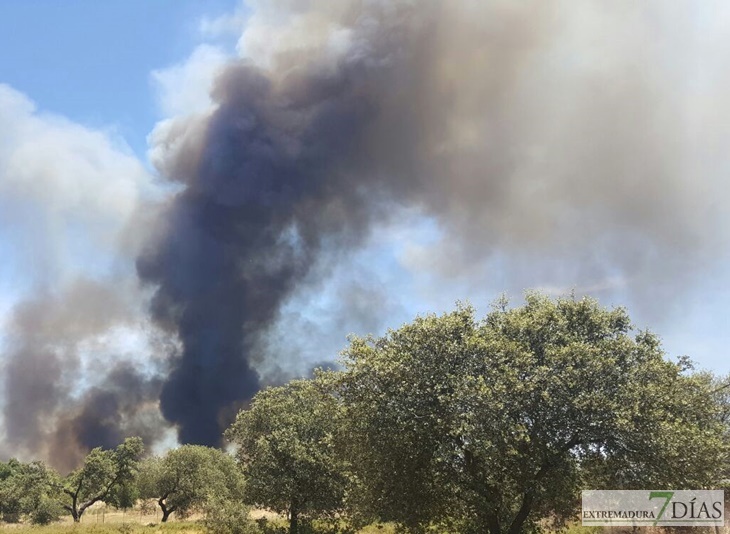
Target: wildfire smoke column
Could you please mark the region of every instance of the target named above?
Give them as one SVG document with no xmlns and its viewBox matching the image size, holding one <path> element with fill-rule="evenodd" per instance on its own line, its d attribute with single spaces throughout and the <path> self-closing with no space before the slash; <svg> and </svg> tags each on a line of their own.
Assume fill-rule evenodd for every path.
<svg viewBox="0 0 730 534">
<path fill-rule="evenodd" d="M 261 342 L 289 298 L 325 269 L 315 269 L 364 244 L 375 221 L 382 227 L 403 208 L 415 210 L 436 226 L 441 236 L 432 245 L 411 247 L 402 253 L 401 265 L 470 287 L 490 287 L 517 292 L 526 287 L 574 287 L 619 297 L 647 315 L 662 312 L 677 296 L 677 286 L 690 287 L 728 242 L 719 175 L 705 172 L 711 165 L 687 133 L 708 124 L 690 86 L 674 83 L 686 73 L 674 52 L 701 45 L 691 34 L 672 31 L 686 17 L 685 8 L 668 9 L 662 1 L 637 8 L 605 3 L 396 1 L 282 2 L 252 2 L 253 12 L 241 40 L 250 57 L 226 64 L 214 83 L 212 112 L 165 121 L 153 134 L 153 159 L 161 174 L 182 187 L 164 208 L 155 234 L 137 260 L 139 278 L 156 288 L 151 308 L 154 321 L 180 340 L 180 351 L 169 354 L 169 374 L 163 377 L 161 407 L 164 417 L 178 428 L 180 441 L 216 445 L 233 412 L 261 387 L 253 364 L 266 352 Z M 725 129 L 705 126 L 700 137 L 717 147 L 730 137 Z M 659 17 L 648 31 L 644 10 Z M 670 48 L 648 46 L 657 40 Z"/>
<path fill-rule="evenodd" d="M 391 66 L 378 64 L 371 55 L 363 58 L 344 58 L 334 69 L 311 60 L 305 67 L 282 78 L 244 62 L 229 65 L 217 81 L 213 95 L 218 107 L 209 117 L 182 122 L 168 132 L 176 147 L 162 164 L 163 173 L 185 185 L 165 209 L 161 234 L 151 242 L 137 263 L 140 278 L 157 285 L 151 311 L 157 323 L 178 335 L 182 343 L 181 354 L 171 356 L 172 370 L 164 384 L 161 397 L 162 414 L 178 427 L 180 441 L 218 445 L 223 427 L 230 422 L 233 409 L 259 389 L 259 379 L 250 362 L 258 334 L 271 324 L 282 304 L 322 254 L 356 245 L 366 233 L 371 217 L 377 211 L 373 190 L 383 184 L 371 173 L 374 165 L 367 164 L 363 138 L 378 109 L 365 81 Z"/>
</svg>

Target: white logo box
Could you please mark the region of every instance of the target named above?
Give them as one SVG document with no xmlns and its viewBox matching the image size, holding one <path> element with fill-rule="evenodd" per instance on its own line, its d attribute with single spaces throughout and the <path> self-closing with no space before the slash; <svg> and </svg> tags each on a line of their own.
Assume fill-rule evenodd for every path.
<svg viewBox="0 0 730 534">
<path fill-rule="evenodd" d="M 724 526 L 724 490 L 584 490 L 582 494 L 582 503 L 581 518 L 583 526 Z"/>
</svg>

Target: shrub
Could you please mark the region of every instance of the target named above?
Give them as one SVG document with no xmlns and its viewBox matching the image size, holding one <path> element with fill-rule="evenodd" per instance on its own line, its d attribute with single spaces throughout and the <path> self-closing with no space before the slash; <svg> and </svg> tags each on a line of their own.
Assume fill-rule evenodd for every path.
<svg viewBox="0 0 730 534">
<path fill-rule="evenodd" d="M 228 500 L 222 501 L 210 502 L 206 508 L 206 516 L 203 523 L 207 531 L 213 534 L 260 534 L 261 532 L 255 521 L 251 519 L 249 514 L 250 508 L 242 503 Z"/>
</svg>

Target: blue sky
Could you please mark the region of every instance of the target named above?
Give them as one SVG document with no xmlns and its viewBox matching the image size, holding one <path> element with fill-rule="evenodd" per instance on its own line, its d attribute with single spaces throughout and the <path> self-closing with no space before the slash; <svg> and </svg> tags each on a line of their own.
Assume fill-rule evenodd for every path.
<svg viewBox="0 0 730 534">
<path fill-rule="evenodd" d="M 0 80 L 27 95 L 44 111 L 60 114 L 78 123 L 99 128 L 114 128 L 140 158 L 145 157 L 147 135 L 161 115 L 153 90 L 150 72 L 184 60 L 201 40 L 201 20 L 232 12 L 237 4 L 234 0 L 215 0 L 204 2 L 189 0 L 164 0 L 142 1 L 111 0 L 99 2 L 88 0 L 40 0 L 34 1 L 8 0 L 0 4 Z"/>
<path fill-rule="evenodd" d="M 293 352 L 271 366 L 300 359 L 291 372 L 306 372 L 310 363 L 334 357 L 350 332 L 376 332 L 400 325 L 418 313 L 447 311 L 456 300 L 470 300 L 482 312 L 505 290 L 519 303 L 521 291 L 532 287 L 558 295 L 572 290 L 597 297 L 605 305 L 626 305 L 637 326 L 658 332 L 670 356 L 689 355 L 702 367 L 730 373 L 730 313 L 730 264 L 725 187 L 730 161 L 725 155 L 729 136 L 727 37 L 724 28 L 730 12 L 719 5 L 711 18 L 686 3 L 681 11 L 660 9 L 646 17 L 603 6 L 560 12 L 572 21 L 558 44 L 536 53 L 515 98 L 528 106 L 507 110 L 508 121 L 494 134 L 498 148 L 502 130 L 519 130 L 531 112 L 538 118 L 520 133 L 536 143 L 522 151 L 513 178 L 522 180 L 504 198 L 514 208 L 504 213 L 486 197 L 484 210 L 435 207 L 410 206 L 374 227 L 363 249 L 347 252 L 336 265 L 320 265 L 322 280 L 294 291 L 271 333 L 274 341 L 295 333 L 304 341 L 288 349 L 272 341 L 272 350 Z M 174 117 L 206 112 L 210 105 L 206 95 L 217 68 L 239 55 L 265 67 L 270 49 L 309 39 L 300 27 L 318 27 L 327 13 L 303 21 L 269 13 L 266 1 L 254 5 L 263 15 L 247 26 L 250 11 L 235 0 L 194 1 L 190 0 L 7 0 L 0 3 L 0 256 L 0 349 L 9 347 L 15 326 L 12 310 L 27 297 L 74 298 L 79 277 L 113 289 L 114 310 L 83 331 L 74 355 L 86 375 L 75 387 L 88 389 L 105 357 L 122 354 L 137 362 L 154 362 L 155 343 L 143 307 L 149 294 L 135 287 L 134 256 L 152 228 L 139 223 L 139 207 L 168 193 L 154 165 Z M 676 227 L 682 235 L 664 235 L 656 225 L 673 221 L 671 213 L 652 221 L 620 203 L 615 214 L 599 205 L 573 207 L 582 219 L 560 210 L 575 188 L 585 187 L 578 177 L 550 197 L 533 165 L 568 173 L 578 170 L 595 169 L 598 196 L 621 201 L 646 200 L 656 166 L 644 165 L 642 154 L 634 160 L 635 146 L 661 128 L 657 143 L 647 146 L 683 168 L 668 173 L 666 204 L 688 222 Z M 621 100 L 634 72 L 656 66 L 658 79 L 677 83 L 649 86 L 651 97 L 627 108 L 626 113 L 649 117 L 640 137 L 606 119 L 587 121 L 574 131 L 562 123 L 591 113 L 592 92 Z M 589 156 L 601 151 L 582 141 L 596 131 L 608 139 L 609 153 L 626 162 L 614 178 L 600 173 L 614 162 L 593 163 Z M 546 226 L 521 227 L 522 219 L 545 206 L 558 231 L 577 236 L 575 241 L 550 234 Z M 477 144 L 481 123 L 472 123 L 467 102 L 454 143 Z M 48 317 L 42 326 L 68 335 L 76 326 L 62 315 Z M 477 230 L 466 249 L 455 242 L 458 229 Z M 583 109 L 571 89 L 584 83 L 582 76 L 590 78 Z M 444 206 L 455 200 L 445 178 Z M 69 341 L 62 336 L 49 342 L 55 347 Z M 597 235 L 603 223 L 615 232 Z M 494 2 L 498 14 L 510 3 Z M 675 146 L 687 152 L 672 160 Z M 447 63 L 440 68 L 458 70 L 460 66 Z M 344 34 L 332 32 L 330 45 Z M 535 247 L 516 246 L 518 238 Z M 636 169 L 647 174 L 621 176 Z M 645 232 L 629 233 L 632 224 Z M 508 47 L 520 40 L 505 38 Z M 467 101 L 480 99 L 477 91 Z"/>
</svg>

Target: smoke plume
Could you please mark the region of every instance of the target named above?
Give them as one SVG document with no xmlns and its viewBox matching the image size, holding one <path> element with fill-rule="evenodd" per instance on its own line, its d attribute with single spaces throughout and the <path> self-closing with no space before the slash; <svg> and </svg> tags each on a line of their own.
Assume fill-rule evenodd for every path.
<svg viewBox="0 0 730 534">
<path fill-rule="evenodd" d="M 4 428 L 4 441 L 17 455 L 50 459 L 56 467 L 66 471 L 76 467 L 90 449 L 99 446 L 114 447 L 127 435 L 144 435 L 154 442 L 166 427 L 156 407 L 159 390 L 159 380 L 139 372 L 121 355 L 108 352 L 110 342 L 103 335 L 123 321 L 128 313 L 118 295 L 105 286 L 87 280 L 77 280 L 63 294 L 28 300 L 16 307 L 10 329 L 10 350 L 4 370 L 5 385 Z M 99 359 L 85 370 L 92 376 L 98 374 L 103 377 L 96 385 L 89 387 L 83 384 L 84 359 Z"/>
<path fill-rule="evenodd" d="M 138 163 L 86 129 L 37 116 L 26 101 L 0 87 L 0 119 L 19 126 L 5 137 L 24 140 L 0 149 L 0 218 L 11 217 L 18 198 L 32 198 L 33 211 L 22 234 L 37 247 L 17 268 L 33 267 L 34 279 L 7 317 L 4 365 L 4 451 L 62 458 L 56 462 L 69 467 L 91 446 L 111 444 L 135 432 L 157 441 L 169 425 L 183 442 L 219 445 L 223 429 L 262 385 L 306 373 L 296 353 L 324 352 L 309 361 L 327 360 L 351 328 L 366 334 L 408 318 L 416 292 L 432 309 L 463 297 L 477 300 L 534 286 L 559 293 L 573 288 L 628 305 L 653 324 L 663 320 L 727 259 L 728 223 L 722 176 L 730 133 L 726 100 L 728 51 L 720 15 L 715 25 L 694 2 L 528 2 L 460 0 L 249 1 L 247 10 L 205 24 L 206 35 L 240 29 L 235 58 L 206 43 L 186 63 L 153 74 L 166 96 L 161 107 L 176 115 L 160 122 L 150 135 L 150 159 L 166 186 L 158 188 Z M 148 340 L 137 356 L 125 343 L 136 334 Z"/>
<path fill-rule="evenodd" d="M 114 444 L 120 436 L 142 433 L 151 437 L 166 427 L 157 407 L 159 380 L 153 377 L 159 365 L 149 354 L 148 346 L 160 337 L 148 328 L 142 299 L 131 258 L 136 254 L 135 212 L 150 175 L 108 134 L 80 126 L 62 118 L 38 112 L 25 96 L 0 84 L 0 223 L 0 245 L 3 255 L 0 274 L 0 325 L 1 413 L 0 437 L 3 460 L 12 455 L 25 460 L 42 459 L 65 471 L 75 468 L 91 447 Z"/>
<path fill-rule="evenodd" d="M 162 388 L 161 405 L 164 416 L 180 428 L 180 440 L 216 444 L 232 407 L 250 398 L 260 385 L 253 365 L 262 333 L 270 330 L 293 291 L 310 282 L 314 266 L 336 260 L 364 244 L 376 221 L 381 229 L 407 206 L 435 219 L 444 235 L 436 253 L 423 247 L 411 249 L 406 260 L 455 278 L 501 254 L 510 270 L 543 274 L 542 279 L 567 272 L 574 286 L 636 277 L 635 291 L 647 302 L 661 297 L 709 257 L 724 235 L 708 235 L 708 224 L 720 219 L 710 195 L 719 185 L 708 178 L 699 189 L 688 175 L 695 162 L 687 159 L 688 129 L 696 118 L 686 109 L 686 87 L 675 87 L 684 66 L 661 63 L 668 51 L 649 48 L 645 20 L 659 4 L 638 8 L 623 4 L 574 6 L 562 11 L 558 3 L 515 4 L 508 2 L 259 2 L 239 45 L 244 57 L 223 67 L 212 89 L 213 112 L 165 123 L 154 135 L 156 163 L 161 174 L 183 186 L 164 211 L 162 231 L 137 261 L 139 277 L 157 287 L 151 310 L 156 322 L 180 336 L 183 348 Z M 691 46 L 680 39 L 672 46 Z"/>
</svg>

